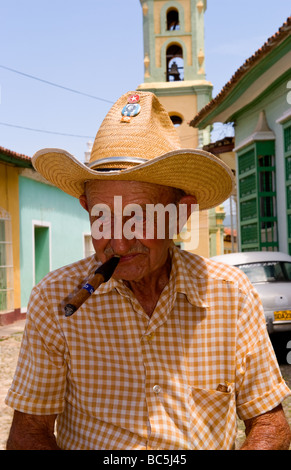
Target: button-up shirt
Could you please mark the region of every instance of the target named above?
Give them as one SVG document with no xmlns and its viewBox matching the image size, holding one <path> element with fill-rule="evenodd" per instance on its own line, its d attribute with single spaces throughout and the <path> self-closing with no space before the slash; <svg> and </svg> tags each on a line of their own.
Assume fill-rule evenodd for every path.
<svg viewBox="0 0 291 470">
<path fill-rule="evenodd" d="M 258 295 L 246 277 L 240 270 L 173 248 L 171 276 L 150 319 L 125 283 L 112 278 L 97 289 L 72 317 L 64 317 L 64 307 L 72 293 L 76 292 L 98 266 L 94 256 L 60 269 L 49 274 L 33 289 L 27 312 L 27 320 L 18 364 L 13 383 L 5 402 L 19 411 L 32 414 L 57 414 L 57 442 L 62 449 L 161 449 L 166 450 L 185 449 L 232 449 L 235 440 L 237 415 L 244 420 L 269 411 L 279 404 L 290 392 L 281 376 L 266 328 L 264 315 Z"/>
</svg>

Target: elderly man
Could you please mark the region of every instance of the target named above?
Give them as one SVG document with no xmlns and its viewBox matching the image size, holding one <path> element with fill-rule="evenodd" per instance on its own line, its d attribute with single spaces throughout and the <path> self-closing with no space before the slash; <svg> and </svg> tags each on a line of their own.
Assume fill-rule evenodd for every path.
<svg viewBox="0 0 291 470">
<path fill-rule="evenodd" d="M 96 255 L 50 273 L 33 289 L 28 308 L 26 327 L 16 373 L 6 401 L 15 411 L 7 449 L 103 449 L 148 450 L 233 449 L 236 433 L 236 415 L 245 421 L 247 437 L 242 449 L 288 449 L 291 434 L 280 403 L 290 392 L 282 378 L 267 334 L 262 308 L 257 294 L 245 276 L 235 268 L 224 266 L 177 248 L 172 242 L 171 219 L 177 219 L 183 204 L 188 218 L 195 203 L 202 209 L 218 206 L 230 195 L 233 183 L 231 171 L 217 158 L 203 151 L 181 148 L 174 128 L 168 115 L 155 96 L 150 93 L 128 93 L 119 99 L 109 112 L 97 133 L 89 166 L 85 166 L 68 153 L 54 149 L 41 150 L 33 158 L 34 166 L 43 176 L 63 190 L 79 199 L 82 206 L 89 212 Z M 88 280 L 97 267 L 117 255 L 120 260 L 112 277 L 101 285 L 73 315 L 64 316 L 64 307 Z M 163 237 L 159 235 L 159 220 L 156 216 L 150 220 L 153 236 L 147 236 L 147 207 L 178 207 L 177 214 L 163 218 L 166 225 Z M 135 207 L 140 207 L 142 217 L 131 218 Z M 130 221 L 131 230 L 116 232 L 117 223 L 121 229 Z M 116 196 L 121 203 L 121 211 L 116 215 Z M 54 433 L 55 421 L 57 425 L 56 438 Z"/>
</svg>

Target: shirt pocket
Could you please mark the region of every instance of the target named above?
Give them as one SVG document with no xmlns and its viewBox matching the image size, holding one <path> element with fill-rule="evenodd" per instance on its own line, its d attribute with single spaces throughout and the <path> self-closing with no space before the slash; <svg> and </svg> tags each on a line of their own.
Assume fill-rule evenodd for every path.
<svg viewBox="0 0 291 470">
<path fill-rule="evenodd" d="M 235 443 L 236 431 L 236 416 L 235 395 L 232 384 L 228 384 L 227 391 L 225 392 L 214 390 L 208 390 L 192 387 L 190 387 L 189 394 L 190 416 L 190 434 L 194 447 L 200 450 L 221 450 L 232 449 Z"/>
</svg>

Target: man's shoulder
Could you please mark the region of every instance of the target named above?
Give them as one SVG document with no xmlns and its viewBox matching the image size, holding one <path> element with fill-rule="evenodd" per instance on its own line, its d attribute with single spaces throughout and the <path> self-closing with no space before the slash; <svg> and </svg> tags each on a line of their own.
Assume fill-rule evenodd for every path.
<svg viewBox="0 0 291 470">
<path fill-rule="evenodd" d="M 203 280 L 207 280 L 220 281 L 235 285 L 241 289 L 248 291 L 252 286 L 248 278 L 239 268 L 219 262 L 213 260 L 196 254 L 181 250 L 180 255 L 183 261 L 184 269 L 186 269 L 190 277 Z"/>
</svg>

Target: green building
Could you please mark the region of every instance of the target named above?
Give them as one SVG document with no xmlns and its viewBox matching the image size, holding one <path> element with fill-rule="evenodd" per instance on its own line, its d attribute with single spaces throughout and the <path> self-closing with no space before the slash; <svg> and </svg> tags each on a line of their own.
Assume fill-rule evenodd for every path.
<svg viewBox="0 0 291 470">
<path fill-rule="evenodd" d="M 291 91 L 291 21 L 289 17 L 279 30 L 252 56 L 240 67 L 218 95 L 192 119 L 190 126 L 202 129 L 217 122 L 224 123 L 234 123 L 235 133 L 235 146 L 237 185 L 237 208 L 239 227 L 239 251 L 281 251 L 291 254 Z"/>
<path fill-rule="evenodd" d="M 54 186 L 46 183 L 41 176 L 32 169 L 25 169 L 19 176 L 19 203 L 20 225 L 20 258 L 21 302 L 22 310 L 25 311 L 31 290 L 48 272 L 83 258 L 91 254 L 91 241 L 89 217 L 87 213 L 81 206 L 76 198 L 70 196 Z"/>
</svg>

